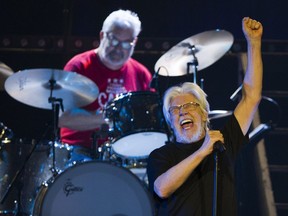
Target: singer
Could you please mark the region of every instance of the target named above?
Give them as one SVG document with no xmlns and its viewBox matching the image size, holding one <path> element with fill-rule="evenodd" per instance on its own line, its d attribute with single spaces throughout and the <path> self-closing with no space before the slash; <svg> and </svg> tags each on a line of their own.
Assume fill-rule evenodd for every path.
<svg viewBox="0 0 288 216">
<path fill-rule="evenodd" d="M 205 92 L 195 83 L 186 82 L 179 86 L 175 86 L 168 89 L 165 93 L 163 100 L 163 110 L 165 118 L 167 122 L 174 134 L 174 141 L 153 151 L 149 156 L 147 169 L 149 182 L 149 188 L 153 194 L 155 199 L 157 215 L 182 216 L 212 216 L 213 172 L 213 152 L 215 148 L 214 144 L 221 142 L 225 150 L 219 153 L 218 203 L 217 210 L 217 215 L 222 216 L 233 216 L 237 215 L 237 205 L 234 184 L 234 163 L 237 155 L 243 145 L 248 142 L 248 130 L 261 99 L 263 70 L 261 52 L 261 41 L 263 30 L 262 24 L 256 20 L 246 17 L 242 21 L 242 29 L 247 42 L 248 61 L 248 65 L 243 82 L 242 97 L 235 109 L 233 115 L 229 118 L 224 126 L 219 130 L 209 130 L 209 118 L 208 120 L 209 106 Z"/>
</svg>

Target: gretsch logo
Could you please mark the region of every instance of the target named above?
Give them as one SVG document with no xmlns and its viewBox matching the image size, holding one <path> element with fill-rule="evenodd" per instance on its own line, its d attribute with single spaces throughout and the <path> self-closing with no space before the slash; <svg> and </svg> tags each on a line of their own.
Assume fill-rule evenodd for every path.
<svg viewBox="0 0 288 216">
<path fill-rule="evenodd" d="M 72 183 L 70 179 L 67 179 L 67 181 L 64 186 L 63 190 L 66 195 L 66 197 L 74 193 L 75 192 L 81 192 L 83 191 L 83 187 L 76 186 Z"/>
</svg>

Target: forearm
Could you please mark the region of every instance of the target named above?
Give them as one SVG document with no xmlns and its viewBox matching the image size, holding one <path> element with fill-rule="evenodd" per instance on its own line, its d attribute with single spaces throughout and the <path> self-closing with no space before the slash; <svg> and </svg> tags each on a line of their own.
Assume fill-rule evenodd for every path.
<svg viewBox="0 0 288 216">
<path fill-rule="evenodd" d="M 58 126 L 61 127 L 65 127 L 74 130 L 84 131 L 85 130 L 92 130 L 98 128 L 101 124 L 105 123 L 104 119 L 102 114 L 96 114 L 96 111 L 92 112 L 82 109 L 75 109 L 63 112 L 59 118 L 59 122 Z"/>
<path fill-rule="evenodd" d="M 247 49 L 248 64 L 244 79 L 243 86 L 244 96 L 248 97 L 254 100 L 259 101 L 261 98 L 262 87 L 263 71 L 263 67 L 261 49 L 261 40 L 259 39 L 255 40 L 247 41 L 248 44 Z"/>
<path fill-rule="evenodd" d="M 198 151 L 196 152 L 168 170 L 157 178 L 154 183 L 154 190 L 157 195 L 162 198 L 166 198 L 168 197 L 176 191 L 187 179 L 195 169 L 201 162 L 206 156 L 204 155 L 202 151 Z"/>
</svg>

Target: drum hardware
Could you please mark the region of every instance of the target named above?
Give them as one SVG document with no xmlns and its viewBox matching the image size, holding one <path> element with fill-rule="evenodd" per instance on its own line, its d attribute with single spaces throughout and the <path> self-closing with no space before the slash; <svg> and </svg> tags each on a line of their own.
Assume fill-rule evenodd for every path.
<svg viewBox="0 0 288 216">
<path fill-rule="evenodd" d="M 212 120 L 221 118 L 229 116 L 233 114 L 233 111 L 221 110 L 213 110 L 209 112 L 208 115 L 209 120 Z"/>
<path fill-rule="evenodd" d="M 159 95 L 160 90 L 159 89 L 159 72 L 161 68 L 160 66 L 155 73 L 154 73 L 151 81 L 149 85 L 150 88 L 154 88 Z"/>
<path fill-rule="evenodd" d="M 61 71 L 62 70 L 41 68 L 39 69 L 34 69 L 19 71 L 8 78 L 5 82 L 5 89 L 10 96 L 23 103 L 35 107 L 45 109 L 52 109 L 53 115 L 53 137 L 54 145 L 52 145 L 53 151 L 53 164 L 51 169 L 54 174 L 58 174 L 55 165 L 55 145 L 58 141 L 58 122 L 60 107 L 61 110 L 84 106 L 92 102 L 97 98 L 99 91 L 97 86 L 92 80 L 75 72 Z"/>
<path fill-rule="evenodd" d="M 53 151 L 53 165 L 52 172 L 57 173 L 55 165 L 55 145 L 58 141 L 58 122 L 60 107 L 61 110 L 84 106 L 92 102 L 97 98 L 99 91 L 97 86 L 92 80 L 75 72 L 61 71 L 62 70 L 41 68 L 39 69 L 34 69 L 19 71 L 8 78 L 5 82 L 5 88 L 9 95 L 22 103 L 35 107 L 45 109 L 52 109 L 53 115 L 53 137 L 54 145 L 52 145 Z M 36 90 L 37 94 L 34 94 Z"/>
<path fill-rule="evenodd" d="M 107 162 L 90 161 L 88 162 L 79 164 L 68 168 L 62 173 L 43 184 L 35 200 L 35 207 L 33 212 L 33 216 L 47 216 L 51 215 L 55 216 L 66 215 L 72 216 L 85 215 L 109 215 L 144 215 L 150 216 L 154 215 L 154 207 L 151 195 L 148 190 L 137 177 L 128 170 L 122 167 L 115 166 Z"/>
<path fill-rule="evenodd" d="M 14 73 L 12 69 L 8 66 L 2 62 L 0 60 L 0 91 L 1 91 L 5 90 L 4 86 L 6 79 Z"/>
<path fill-rule="evenodd" d="M 24 183 L 21 189 L 20 194 L 20 207 L 21 213 L 24 213 L 30 216 L 32 213 L 36 197 L 42 184 L 51 178 L 55 177 L 61 173 L 67 168 L 69 160 L 71 155 L 72 147 L 66 144 L 58 143 L 54 144 L 54 141 L 44 140 L 37 143 L 36 148 L 33 153 L 31 157 L 25 166 L 24 172 L 21 176 L 20 180 Z M 57 172 L 52 171 L 53 155 L 56 155 L 55 169 Z M 53 143 L 55 146 L 55 153 L 53 153 Z"/>
<path fill-rule="evenodd" d="M 1 122 L 0 123 L 0 142 L 1 140 L 0 149 L 1 149 L 2 144 L 10 143 L 12 140 L 14 135 L 12 130 L 7 127 Z"/>
<path fill-rule="evenodd" d="M 19 185 L 17 186 L 16 185 L 19 181 L 19 179 L 24 171 L 27 163 L 30 159 L 36 147 L 36 143 L 34 143 L 32 149 L 22 164 L 22 165 L 15 173 L 13 177 L 8 185 L 6 190 L 5 190 L 4 194 L 1 199 L 0 203 L 3 204 L 7 198 L 9 194 L 10 192 L 11 194 L 12 189 L 15 187 L 19 187 Z M 16 210 L 18 214 L 19 209 L 18 202 L 17 200 L 14 201 L 16 206 L 15 212 Z M 21 140 L 20 141 L 21 143 Z"/>
<path fill-rule="evenodd" d="M 97 159 L 101 161 L 110 161 L 111 153 L 111 140 L 113 140 L 113 129 L 110 128 L 109 124 L 105 123 L 103 123 L 100 128 L 100 129 L 94 132 L 93 131 L 92 138 L 92 154 L 91 152 L 92 159 Z M 99 139 L 109 139 L 102 144 L 101 145 L 98 143 Z"/>
<path fill-rule="evenodd" d="M 5 168 L 4 163 L 9 163 L 9 170 L 13 170 L 13 172 L 7 170 L 7 171 L 1 179 L 1 197 L 0 201 L 1 206 L 0 215 L 5 214 L 15 215 L 22 214 L 30 215 L 36 194 L 41 183 L 54 176 L 51 171 L 51 166 L 49 166 L 51 160 L 46 160 L 52 158 L 52 142 L 47 143 L 37 142 L 34 139 L 28 147 L 22 148 L 26 145 L 22 139 L 20 139 L 15 142 L 7 143 L 1 151 L 1 171 L 6 171 L 2 168 Z M 68 153 L 69 149 L 64 145 L 56 144 L 57 151 L 57 155 L 62 157 L 64 162 L 57 161 L 58 173 L 63 168 L 68 160 Z M 9 153 L 3 151 L 9 148 Z M 14 197 L 14 201 L 10 199 Z M 1 210 L 3 206 L 5 210 Z M 11 202 L 14 202 L 13 207 Z"/>
<path fill-rule="evenodd" d="M 108 150 L 111 154 L 112 159 L 121 163 L 123 167 L 132 167 L 143 166 L 151 151 L 164 145 L 168 138 L 166 123 L 162 111 L 161 102 L 158 93 L 146 91 L 140 91 L 138 92 L 131 92 L 120 95 L 107 103 L 104 114 L 106 118 L 113 122 L 113 132 L 114 138 L 110 143 Z"/>
<path fill-rule="evenodd" d="M 174 46 L 170 49 L 163 55 L 159 58 L 154 67 L 154 70 L 158 72 L 156 72 L 157 76 L 172 77 L 182 77 L 187 80 L 186 76 L 193 74 L 193 82 L 197 84 L 197 75 L 198 71 L 202 70 L 208 67 L 221 58 L 231 47 L 233 43 L 234 39 L 233 35 L 229 31 L 221 30 L 217 29 L 217 30 L 206 31 L 195 35 L 185 39 Z M 210 113 L 211 119 L 219 118 L 227 116 L 232 114 L 232 112 L 223 110 L 215 110 Z M 200 87 L 204 89 L 203 79 L 201 79 Z"/>
<path fill-rule="evenodd" d="M 53 122 L 52 166 L 50 169 L 52 176 L 56 176 L 61 170 L 57 169 L 56 162 L 56 156 L 55 147 L 58 142 L 58 123 L 60 108 L 61 110 L 84 106 L 92 102 L 97 98 L 99 91 L 97 86 L 92 80 L 75 72 L 61 71 L 62 70 L 41 68 L 39 69 L 33 69 L 20 71 L 10 76 L 5 82 L 5 89 L 10 96 L 23 103 L 38 108 L 47 109 L 52 110 L 53 118 Z M 26 162 L 27 163 L 36 147 L 34 146 Z M 21 169 L 21 173 L 24 169 L 24 165 Z M 19 176 L 20 170 L 16 176 L 17 177 Z"/>
<path fill-rule="evenodd" d="M 228 31 L 222 30 L 216 29 L 218 30 L 207 31 L 200 33 L 185 39 L 177 44 L 160 57 L 156 63 L 154 68 L 156 72 L 161 68 L 165 68 L 165 72 L 162 70 L 159 71 L 159 75 L 166 76 L 178 76 L 185 75 L 191 73 L 195 73 L 209 66 L 221 58 L 231 47 L 233 43 L 234 39 L 232 34 Z M 190 71 L 190 66 L 193 66 L 194 71 Z M 194 82 L 195 82 L 196 77 L 195 75 Z"/>
<path fill-rule="evenodd" d="M 106 141 L 105 143 L 97 148 L 98 155 L 98 159 L 101 161 L 114 161 L 117 159 L 112 155 L 111 150 L 111 143 L 110 141 Z"/>
<path fill-rule="evenodd" d="M 5 82 L 5 89 L 10 96 L 19 101 L 27 105 L 43 109 L 51 109 L 51 104 L 48 99 L 50 96 L 50 92 L 52 86 L 53 88 L 53 98 L 63 98 L 63 106 L 65 109 L 69 109 L 77 107 L 81 107 L 87 105 L 92 102 L 97 98 L 99 92 L 98 88 L 94 82 L 88 78 L 79 74 L 75 72 L 71 72 L 54 69 L 38 68 L 40 69 L 31 69 L 27 70 L 19 71 L 10 76 Z"/>
</svg>

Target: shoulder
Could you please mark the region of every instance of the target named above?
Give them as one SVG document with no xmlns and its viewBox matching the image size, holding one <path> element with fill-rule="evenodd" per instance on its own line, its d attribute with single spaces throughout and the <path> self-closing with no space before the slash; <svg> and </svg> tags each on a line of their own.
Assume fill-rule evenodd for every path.
<svg viewBox="0 0 288 216">
<path fill-rule="evenodd" d="M 137 60 L 133 58 L 130 58 L 127 62 L 128 65 L 132 67 L 137 68 L 138 71 L 143 71 L 141 72 L 145 71 L 143 72 L 148 72 L 150 73 L 147 67 L 143 64 Z"/>
<path fill-rule="evenodd" d="M 84 65 L 86 65 L 86 62 L 91 60 L 91 58 L 93 58 L 97 59 L 98 58 L 94 58 L 97 56 L 94 50 L 89 50 L 78 54 L 74 56 L 69 60 L 65 66 L 65 69 L 71 70 L 70 69 L 80 68 Z"/>
<path fill-rule="evenodd" d="M 176 145 L 173 143 L 170 143 L 166 144 L 152 151 L 150 155 L 151 157 L 155 157 L 173 154 L 177 149 Z"/>
<path fill-rule="evenodd" d="M 96 54 L 94 50 L 90 50 L 80 53 L 77 54 L 70 59 L 67 64 L 71 63 L 72 62 L 79 62 L 84 61 L 88 59 L 96 56 Z"/>
</svg>

